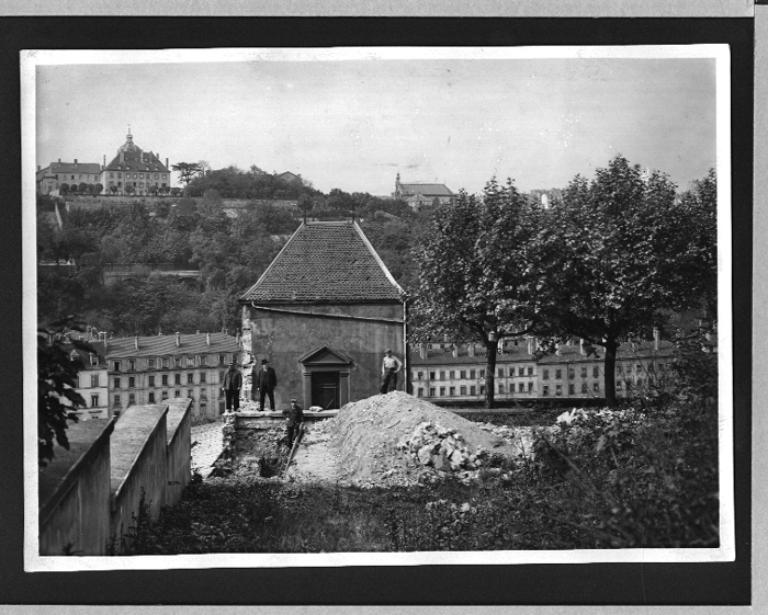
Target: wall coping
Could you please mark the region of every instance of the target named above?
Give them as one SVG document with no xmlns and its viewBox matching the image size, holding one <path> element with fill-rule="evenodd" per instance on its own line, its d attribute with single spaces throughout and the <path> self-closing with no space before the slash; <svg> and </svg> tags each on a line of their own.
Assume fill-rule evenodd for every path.
<svg viewBox="0 0 768 615">
<path fill-rule="evenodd" d="M 187 416 L 191 413 L 192 399 L 188 398 L 177 398 L 179 399 L 169 400 L 168 405 L 167 423 L 166 427 L 167 431 L 167 444 L 170 446 L 176 438 L 179 431 L 179 427 Z"/>
<path fill-rule="evenodd" d="M 168 404 L 147 404 L 128 408 L 119 418 L 116 423 L 112 438 L 111 479 L 110 485 L 113 496 L 113 503 L 119 498 L 122 490 L 134 467 L 146 449 L 148 444 L 167 416 L 169 408 Z M 130 449 L 120 455 L 116 445 L 122 445 Z M 148 428 L 147 418 L 154 419 Z"/>
</svg>

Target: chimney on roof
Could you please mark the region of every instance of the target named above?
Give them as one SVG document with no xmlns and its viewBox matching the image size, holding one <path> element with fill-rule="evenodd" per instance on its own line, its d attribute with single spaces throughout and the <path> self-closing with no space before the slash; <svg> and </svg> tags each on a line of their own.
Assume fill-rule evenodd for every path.
<svg viewBox="0 0 768 615">
<path fill-rule="evenodd" d="M 451 353 L 453 358 L 457 358 L 458 356 L 458 346 L 457 344 L 453 344 Z"/>
<path fill-rule="evenodd" d="M 579 340 L 579 349 L 580 355 L 585 356 L 586 354 L 586 352 L 584 348 L 584 340 L 585 339 L 581 338 Z"/>
<path fill-rule="evenodd" d="M 467 353 L 469 357 L 474 357 L 475 355 L 475 346 L 474 342 L 468 342 L 467 345 Z"/>
<path fill-rule="evenodd" d="M 74 159 L 74 165 L 76 166 L 78 163 L 78 159 Z"/>
<path fill-rule="evenodd" d="M 555 342 L 555 355 L 559 356 L 562 354 L 561 351 L 561 345 L 558 341 L 556 344 Z"/>
<path fill-rule="evenodd" d="M 134 344 L 135 350 L 138 350 L 139 348 L 139 340 L 138 336 L 134 336 Z"/>
<path fill-rule="evenodd" d="M 421 359 L 426 359 L 427 357 L 427 351 L 426 346 L 427 345 L 422 342 L 421 341 L 418 345 L 419 355 Z"/>
<path fill-rule="evenodd" d="M 658 327 L 654 327 L 653 329 L 654 351 L 659 351 L 660 345 L 660 331 Z"/>
<path fill-rule="evenodd" d="M 120 163 L 124 163 L 124 153 L 121 149 L 120 154 Z"/>
<path fill-rule="evenodd" d="M 167 170 L 169 167 L 169 160 L 167 156 L 165 159 L 165 166 Z"/>
<path fill-rule="evenodd" d="M 58 163 L 61 163 L 61 158 L 58 158 Z"/>
<path fill-rule="evenodd" d="M 106 167 L 106 156 L 104 153 L 103 158 L 103 167 Z"/>
<path fill-rule="evenodd" d="M 239 349 L 240 343 L 240 333 L 239 330 L 236 334 L 236 344 Z"/>
<path fill-rule="evenodd" d="M 180 334 L 181 333 L 177 331 L 175 334 L 175 339 L 177 348 L 178 347 L 180 347 L 181 343 Z"/>
<path fill-rule="evenodd" d="M 527 339 L 527 351 L 528 355 L 533 355 L 534 353 L 534 338 L 530 335 Z"/>
<path fill-rule="evenodd" d="M 210 346 L 211 345 L 211 341 L 210 332 L 207 332 L 206 335 L 206 345 Z"/>
</svg>

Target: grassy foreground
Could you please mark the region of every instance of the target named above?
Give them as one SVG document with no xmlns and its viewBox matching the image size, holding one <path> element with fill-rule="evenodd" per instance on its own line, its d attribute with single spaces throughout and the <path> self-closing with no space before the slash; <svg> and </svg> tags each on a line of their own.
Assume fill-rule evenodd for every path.
<svg viewBox="0 0 768 615">
<path fill-rule="evenodd" d="M 394 489 L 365 489 L 311 486 L 231 478 L 190 484 L 180 504 L 165 510 L 155 525 L 138 518 L 128 553 L 157 554 L 236 552 L 330 552 L 377 551 L 611 548 L 642 547 L 710 547 L 718 545 L 717 423 L 714 408 L 673 403 L 650 409 L 627 407 L 617 411 L 579 410 L 553 428 L 541 431 L 535 443 L 536 459 L 522 460 L 513 467 L 511 478 L 502 482 L 490 469 L 482 481 L 468 485 L 451 480 L 426 486 Z"/>
</svg>

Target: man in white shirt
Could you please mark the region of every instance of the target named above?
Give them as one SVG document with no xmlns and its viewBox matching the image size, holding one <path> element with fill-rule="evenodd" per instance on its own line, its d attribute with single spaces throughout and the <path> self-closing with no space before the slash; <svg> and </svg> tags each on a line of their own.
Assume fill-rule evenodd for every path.
<svg viewBox="0 0 768 615">
<path fill-rule="evenodd" d="M 393 390 L 397 390 L 397 375 L 402 368 L 402 363 L 397 357 L 393 355 L 391 349 L 386 349 L 382 364 L 382 375 L 383 381 L 380 390 L 382 394 L 387 393 L 390 389 L 390 385 Z"/>
</svg>

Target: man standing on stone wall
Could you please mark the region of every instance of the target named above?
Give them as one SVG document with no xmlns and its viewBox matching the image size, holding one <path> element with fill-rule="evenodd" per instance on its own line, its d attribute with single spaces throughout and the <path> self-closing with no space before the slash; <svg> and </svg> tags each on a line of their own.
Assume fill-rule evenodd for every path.
<svg viewBox="0 0 768 615">
<path fill-rule="evenodd" d="M 236 360 L 232 362 L 224 376 L 223 389 L 225 393 L 226 403 L 226 412 L 237 411 L 239 407 L 240 390 L 242 386 L 242 376 L 237 366 Z"/>
<path fill-rule="evenodd" d="M 271 410 L 275 411 L 274 393 L 277 383 L 276 373 L 269 363 L 267 359 L 262 359 L 260 369 L 255 368 L 252 376 L 253 390 L 252 396 L 255 402 L 255 386 L 259 391 L 259 408 L 261 411 L 265 410 L 265 397 L 268 396 L 270 402 Z"/>
<path fill-rule="evenodd" d="M 382 364 L 382 383 L 380 391 L 383 394 L 387 393 L 390 389 L 390 385 L 393 390 L 397 390 L 397 375 L 402 368 L 402 363 L 397 357 L 393 355 L 391 349 L 386 349 Z"/>
</svg>

